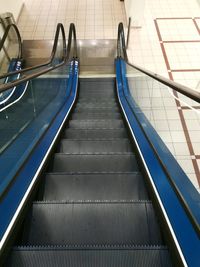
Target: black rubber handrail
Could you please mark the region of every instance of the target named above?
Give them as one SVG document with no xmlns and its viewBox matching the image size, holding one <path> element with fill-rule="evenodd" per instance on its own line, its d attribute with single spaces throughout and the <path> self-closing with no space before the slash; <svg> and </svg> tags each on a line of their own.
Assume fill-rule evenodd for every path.
<svg viewBox="0 0 200 267">
<path fill-rule="evenodd" d="M 74 45 L 73 58 L 77 58 L 78 57 L 77 50 L 77 45 L 76 30 L 75 25 L 76 24 L 72 23 L 71 22 L 69 30 L 68 39 L 67 51 L 66 53 L 69 58 L 71 50 L 72 37 L 73 35 Z"/>
<path fill-rule="evenodd" d="M 63 26 L 60 22 L 59 24 L 58 22 L 54 39 L 54 43 L 52 49 L 51 54 L 48 61 L 41 64 L 30 67 L 25 68 L 20 70 L 7 73 L 2 73 L 4 74 L 0 75 L 0 79 L 4 78 L 21 73 L 24 73 L 28 71 L 34 70 L 38 68 L 44 67 L 51 64 L 53 61 L 54 60 L 57 49 L 57 45 L 58 45 L 60 30 L 62 35 L 63 51 L 63 57 L 66 57 L 66 42 L 65 31 Z M 16 29 L 17 27 L 17 26 L 13 24 L 11 25 L 14 25 Z M 1 45 L 0 47 L 1 49 Z"/>
<path fill-rule="evenodd" d="M 152 72 L 142 68 L 134 64 L 129 63 L 126 51 L 125 41 L 124 28 L 122 23 L 120 23 L 118 27 L 117 53 L 117 57 L 124 59 L 127 64 L 136 69 L 162 83 L 168 86 L 178 92 L 185 95 L 190 98 L 198 102 L 200 102 L 200 94 L 197 92 L 187 87 L 174 82 Z M 199 237 L 200 235 L 200 226 L 197 220 L 193 214 L 181 191 L 180 190 L 169 173 L 167 169 L 163 163 L 156 149 L 150 140 L 143 128 L 142 126 L 141 128 L 142 130 L 149 143 L 156 155 L 163 168 L 169 179 L 169 180 L 187 213 Z M 137 122 L 141 125 L 141 124 L 137 117 L 136 118 Z"/>
<path fill-rule="evenodd" d="M 37 71 L 32 74 L 29 74 L 9 83 L 0 85 L 0 93 L 28 81 L 41 75 L 51 71 L 65 65 L 68 61 L 70 57 L 71 50 L 72 38 L 73 36 L 74 42 L 74 50 L 72 56 L 73 58 L 77 58 L 77 49 L 76 32 L 75 25 L 72 23 L 70 24 L 68 38 L 68 44 L 66 49 L 66 42 L 64 29 L 63 25 L 59 23 L 57 27 L 57 30 L 59 27 L 59 30 L 55 37 L 53 49 L 54 49 L 54 56 L 55 58 L 55 55 L 58 43 L 59 33 L 59 32 L 61 28 L 63 38 L 65 41 L 65 43 L 63 51 L 63 60 L 61 63 L 51 66 L 47 66 L 45 69 Z M 42 67 L 41 66 L 40 64 L 37 68 L 38 68 Z M 22 70 L 17 73 L 19 73 L 23 72 L 23 70 Z M 31 69 L 29 69 L 29 71 L 33 69 L 34 67 Z M 53 61 L 54 58 L 51 60 Z"/>
<path fill-rule="evenodd" d="M 118 27 L 118 31 L 117 46 L 117 56 L 122 58 L 127 62 L 128 62 L 128 58 L 126 49 L 125 38 L 123 23 L 119 23 Z"/>
<path fill-rule="evenodd" d="M 123 23 L 119 23 L 118 28 L 117 50 L 117 56 L 124 59 L 128 65 L 136 69 L 150 77 L 156 80 L 178 92 L 194 100 L 199 103 L 200 103 L 200 93 L 186 86 L 180 84 L 176 82 L 170 80 L 160 75 L 155 73 L 135 64 L 130 63 L 128 59 L 125 42 L 125 37 Z"/>
<path fill-rule="evenodd" d="M 8 36 L 11 29 L 14 29 L 15 32 L 17 37 L 18 43 L 18 53 L 17 58 L 20 59 L 22 58 L 22 41 L 20 33 L 16 25 L 15 24 L 12 24 L 8 25 L 0 42 L 0 52 L 1 50 L 4 46 L 6 40 Z"/>
</svg>

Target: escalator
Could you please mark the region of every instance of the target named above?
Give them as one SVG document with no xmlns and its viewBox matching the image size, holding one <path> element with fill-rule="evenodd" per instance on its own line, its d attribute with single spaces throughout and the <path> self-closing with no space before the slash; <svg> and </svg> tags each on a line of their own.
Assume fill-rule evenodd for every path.
<svg viewBox="0 0 200 267">
<path fill-rule="evenodd" d="M 137 140 L 133 136 L 133 130 L 138 131 L 142 140 L 145 135 L 137 129 L 137 123 L 132 127 L 133 119 L 129 121 L 131 103 L 125 104 L 125 100 L 128 96 L 122 58 L 116 59 L 116 78 L 81 78 L 77 81 L 79 63 L 76 57 L 71 61 L 72 70 L 69 75 L 67 88 L 72 88 L 65 99 L 72 101 L 66 104 L 67 109 L 64 115 L 59 111 L 53 118 L 52 122 L 42 136 L 42 141 L 37 144 L 30 157 L 29 169 L 25 173 L 26 180 L 36 164 L 34 156 L 42 158 L 34 175 L 35 186 L 31 179 L 29 185 L 33 184 L 24 201 L 23 210 L 11 232 L 4 258 L 4 266 L 22 267 L 29 266 L 75 266 L 95 266 L 99 267 L 113 266 L 118 267 L 127 266 L 187 266 L 184 262 L 182 253 L 173 234 L 176 230 L 169 229 L 174 222 L 174 216 L 182 215 L 177 205 L 176 201 L 183 207 L 170 183 L 165 183 L 164 177 L 159 168 L 164 169 L 163 167 L 153 167 L 162 180 L 161 191 L 156 183 L 152 186 L 151 173 L 147 171 L 148 160 L 154 163 L 154 158 L 150 157 L 145 163 Z M 163 211 L 169 203 L 160 205 L 163 189 L 165 196 L 169 195 L 174 203 L 175 214 L 168 213 L 168 217 Z M 118 45 L 124 46 L 124 41 L 118 34 Z M 191 225 L 191 239 L 196 232 Z M 59 119 L 61 124 L 56 126 L 59 130 L 53 129 Z M 190 262 L 197 263 L 199 259 L 193 258 Z M 47 148 L 44 157 L 42 145 Z M 141 111 L 137 108 L 136 112 L 140 115 Z M 50 136 L 55 130 L 55 137 Z M 64 102 L 61 111 L 66 106 Z M 48 77 L 48 84 L 52 82 Z M 181 217 L 183 225 L 185 219 Z M 191 265 L 187 257 L 189 267 Z M 144 146 L 147 151 L 148 146 Z M 193 267 L 198 265 L 193 263 Z M 167 220 L 172 219 L 171 223 Z M 44 72 L 48 75 L 48 71 Z"/>
<path fill-rule="evenodd" d="M 44 184 L 41 199 L 33 203 L 30 213 L 26 221 L 20 246 L 13 249 L 8 266 L 79 266 L 81 261 L 81 266 L 122 266 L 122 261 L 125 266 L 171 266 L 169 254 L 164 244 L 153 207 L 146 190 L 144 178 L 139 168 L 136 155 L 123 120 L 117 100 L 114 79 L 81 79 L 80 84 L 78 101 L 69 121 L 65 127 L 64 132 L 48 170 L 42 179 Z"/>
</svg>

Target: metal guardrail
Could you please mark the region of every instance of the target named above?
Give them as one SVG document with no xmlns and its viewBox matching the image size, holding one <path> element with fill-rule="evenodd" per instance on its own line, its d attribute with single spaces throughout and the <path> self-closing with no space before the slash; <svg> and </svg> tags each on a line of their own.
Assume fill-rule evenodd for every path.
<svg viewBox="0 0 200 267">
<path fill-rule="evenodd" d="M 11 30 L 14 30 L 16 34 L 18 43 L 18 53 L 17 58 L 20 59 L 22 58 L 22 41 L 20 33 L 16 25 L 15 24 L 12 24 L 8 25 L 4 33 L 2 38 L 0 40 L 0 52 L 2 48 L 3 49 L 6 55 L 6 57 L 10 59 L 10 58 L 6 50 L 5 51 L 5 47 L 4 45 L 8 37 Z"/>
<path fill-rule="evenodd" d="M 117 56 L 123 58 L 129 66 L 133 67 L 134 68 L 147 75 L 171 88 L 176 91 L 194 100 L 199 103 L 200 103 L 200 93 L 186 86 L 180 84 L 176 82 L 170 80 L 160 75 L 141 67 L 135 64 L 130 63 L 128 59 L 125 42 L 125 37 L 123 23 L 119 23 L 118 30 L 117 49 Z"/>
<path fill-rule="evenodd" d="M 4 75 L 0 76 L 0 79 L 20 73 L 24 73 L 28 71 L 31 71 L 35 69 L 47 66 L 47 67 L 42 70 L 37 71 L 32 74 L 27 74 L 26 76 L 22 76 L 20 79 L 13 81 L 9 83 L 0 85 L 0 93 L 7 90 L 11 88 L 19 85 L 34 78 L 65 65 L 68 61 L 70 57 L 72 41 L 72 37 L 73 37 L 74 43 L 74 49 L 72 57 L 76 58 L 77 56 L 77 49 L 76 30 L 75 25 L 72 23 L 70 24 L 68 38 L 68 45 L 66 45 L 66 40 L 64 27 L 60 22 L 57 26 L 54 42 L 51 55 L 49 61 L 43 64 L 42 64 L 28 68 L 13 72 L 8 73 Z M 63 54 L 62 56 L 63 60 L 61 63 L 51 66 L 52 63 L 55 57 L 56 52 L 57 50 L 60 31 L 61 31 L 62 36 L 63 48 Z"/>
</svg>

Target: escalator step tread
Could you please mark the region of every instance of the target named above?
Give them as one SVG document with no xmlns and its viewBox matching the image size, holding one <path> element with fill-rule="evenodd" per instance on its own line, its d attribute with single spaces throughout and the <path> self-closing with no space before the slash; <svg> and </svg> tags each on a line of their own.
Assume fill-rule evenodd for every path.
<svg viewBox="0 0 200 267">
<path fill-rule="evenodd" d="M 72 129 L 72 128 L 70 129 L 66 129 L 64 135 L 65 138 L 76 139 L 106 139 L 111 138 L 109 139 L 120 138 L 126 138 L 127 136 L 127 132 L 125 128 L 113 129 L 83 129 L 79 128 L 77 132 L 77 129 Z"/>
<path fill-rule="evenodd" d="M 115 93 L 110 91 L 111 92 L 107 91 L 109 92 L 104 91 L 100 92 L 94 92 L 88 91 L 90 92 L 84 92 L 80 91 L 78 100 L 81 101 L 84 99 L 90 101 L 90 99 L 101 99 L 101 102 L 107 100 L 105 101 L 110 100 L 115 100 L 116 102 L 116 97 Z"/>
<path fill-rule="evenodd" d="M 96 107 L 92 108 L 88 107 L 76 107 L 73 112 L 73 114 L 82 113 L 115 113 L 115 112 L 119 113 L 119 108 L 117 107 L 118 108 L 114 107 L 109 107 L 105 108 L 107 107 L 102 108 L 98 107 L 94 108 Z"/>
<path fill-rule="evenodd" d="M 8 260 L 6 266 L 11 267 L 28 267 L 32 266 L 43 267 L 53 267 L 57 266 L 62 267 L 125 267 L 131 267 L 135 266 L 140 267 L 172 267 L 168 250 L 164 247 L 156 247 L 138 247 L 130 249 L 126 249 L 120 250 L 121 249 L 94 250 L 90 249 L 82 250 L 58 248 L 54 248 L 44 247 L 40 250 L 36 247 L 17 247 L 12 250 L 12 253 Z"/>
<path fill-rule="evenodd" d="M 92 94 L 94 95 L 85 95 L 81 97 L 78 98 L 78 103 L 87 102 L 113 102 L 117 103 L 116 97 L 113 94 L 112 98 L 111 96 L 107 97 L 103 95 L 98 95 Z"/>
<path fill-rule="evenodd" d="M 132 150 L 131 144 L 129 140 L 128 139 L 114 140 L 87 140 L 76 140 L 62 139 L 60 145 L 60 150 L 58 150 L 62 153 L 77 153 L 75 154 L 84 153 L 82 154 L 89 153 L 98 153 L 121 152 L 131 152 Z"/>
<path fill-rule="evenodd" d="M 143 200 L 147 200 L 148 196 L 145 187 L 143 178 L 140 173 L 125 174 L 121 173 L 121 174 L 116 173 L 112 174 L 82 174 L 76 175 L 58 174 L 48 173 L 45 178 L 45 186 L 44 191 L 43 200 L 64 200 L 68 201 L 73 200 L 113 200 L 119 199 L 126 200 L 134 199 Z"/>
<path fill-rule="evenodd" d="M 117 119 L 109 119 L 107 120 L 70 120 L 69 123 L 69 127 L 74 128 L 84 128 L 88 129 L 93 128 L 106 128 L 110 129 L 115 128 L 123 128 L 124 126 L 123 120 Z"/>
<path fill-rule="evenodd" d="M 114 91 L 114 86 L 115 82 L 114 79 L 109 81 L 104 81 L 99 79 L 99 80 L 84 81 L 80 81 L 80 90 L 94 90 L 99 91 L 107 89 L 105 90 L 109 91 Z"/>
<path fill-rule="evenodd" d="M 72 203 L 62 202 L 46 202 L 34 202 L 32 208 L 30 215 L 27 219 L 23 239 L 23 244 L 28 245 L 84 245 L 163 245 L 158 225 L 151 202 L 147 201 L 111 202 L 76 202 Z"/>
<path fill-rule="evenodd" d="M 121 114 L 119 112 L 115 112 L 109 113 L 108 112 L 104 113 L 103 112 L 99 113 L 89 113 L 83 112 L 85 113 L 81 112 L 83 113 L 75 113 L 72 115 L 72 119 L 75 120 L 81 120 L 98 119 L 103 120 L 101 119 L 105 120 L 110 119 L 108 120 L 113 119 L 118 119 L 122 118 Z"/>
<path fill-rule="evenodd" d="M 135 155 L 132 153 L 106 154 L 86 154 L 78 155 L 80 154 L 75 155 L 75 154 L 71 155 L 60 153 L 55 153 L 54 160 L 52 164 L 52 171 L 55 172 L 109 172 L 116 171 L 127 172 L 138 171 L 138 166 Z"/>
<path fill-rule="evenodd" d="M 84 90 L 80 89 L 79 95 L 79 99 L 83 97 L 85 98 L 86 97 L 91 98 L 96 97 L 100 97 L 106 99 L 112 97 L 110 98 L 115 97 L 116 97 L 116 95 L 114 91 L 115 90 L 107 90 L 106 88 L 101 90 L 90 89 L 86 89 Z"/>
<path fill-rule="evenodd" d="M 89 98 L 91 99 L 86 98 L 78 99 L 77 101 L 77 105 L 86 106 L 94 106 L 94 105 L 98 107 L 103 106 L 117 106 L 118 104 L 118 102 L 114 99 L 116 98 L 109 99 L 106 103 L 104 98 L 101 98 L 103 99 L 97 97 L 98 98 Z"/>
<path fill-rule="evenodd" d="M 98 102 L 100 103 L 96 102 L 97 103 L 93 102 L 89 102 L 85 101 L 87 102 L 82 101 L 80 104 L 78 101 L 76 107 L 79 108 L 118 108 L 118 103 L 116 102 L 109 102 L 111 101 L 105 102 L 106 101 L 102 102 Z"/>
</svg>

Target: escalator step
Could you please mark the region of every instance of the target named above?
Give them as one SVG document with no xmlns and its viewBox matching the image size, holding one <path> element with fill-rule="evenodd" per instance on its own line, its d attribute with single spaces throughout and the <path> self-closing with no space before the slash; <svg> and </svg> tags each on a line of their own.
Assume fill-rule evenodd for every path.
<svg viewBox="0 0 200 267">
<path fill-rule="evenodd" d="M 128 200 L 132 199 L 139 200 L 147 200 L 148 196 L 145 187 L 143 178 L 140 173 L 135 172 L 135 173 L 126 174 L 122 173 L 120 174 L 116 173 L 110 174 L 82 174 L 76 175 L 60 174 L 56 174 L 50 173 L 46 175 L 45 180 L 45 185 L 43 199 L 46 200 L 63 200 L 67 201 L 86 200 L 114 200 L 118 199 L 123 200 Z"/>
<path fill-rule="evenodd" d="M 98 128 L 106 128 L 110 129 L 117 128 L 123 128 L 124 126 L 123 120 L 118 119 L 113 119 L 111 120 L 70 120 L 69 123 L 69 127 L 74 128 L 83 128 L 87 129 Z"/>
<path fill-rule="evenodd" d="M 128 139 L 114 140 L 100 140 L 96 141 L 92 140 L 76 140 L 62 139 L 60 145 L 60 152 L 63 153 L 87 154 L 88 153 L 107 153 L 112 152 L 110 153 L 119 152 L 131 152 L 132 150 L 131 144 L 129 140 Z"/>
<path fill-rule="evenodd" d="M 89 113 L 83 112 L 85 113 L 75 113 L 72 115 L 72 119 L 75 120 L 87 120 L 91 119 L 95 120 L 98 119 L 102 120 L 103 118 L 103 120 L 112 119 L 118 119 L 122 118 L 121 114 L 118 112 L 114 112 L 110 113 L 112 112 L 102 113 L 104 112 L 98 113 Z"/>
<path fill-rule="evenodd" d="M 109 98 L 113 98 L 117 96 L 116 95 L 114 91 L 113 89 L 113 91 L 104 89 L 104 90 L 99 91 L 95 90 L 80 90 L 79 95 L 79 99 L 84 98 L 88 98 L 88 99 L 92 98 L 96 98 L 97 97 L 105 99 Z"/>
<path fill-rule="evenodd" d="M 76 107 L 79 108 L 118 108 L 118 103 L 116 102 L 104 102 L 106 101 L 102 102 L 85 102 L 81 101 L 83 102 L 77 102 Z"/>
<path fill-rule="evenodd" d="M 77 139 L 94 139 L 92 140 L 99 139 L 114 139 L 123 138 L 127 138 L 127 132 L 124 127 L 120 129 L 82 129 L 78 129 L 78 132 L 77 129 L 66 129 L 64 134 L 64 138 Z"/>
<path fill-rule="evenodd" d="M 91 108 L 87 107 L 76 107 L 73 112 L 73 114 L 80 113 L 113 113 L 117 112 L 117 113 L 119 112 L 119 108 L 117 107 L 109 107 L 105 108 L 107 107 L 102 108 L 96 107 Z"/>
<path fill-rule="evenodd" d="M 96 155 L 98 154 L 82 155 L 70 155 L 59 153 L 55 154 L 54 159 L 52 166 L 52 171 L 55 172 L 129 172 L 138 171 L 138 165 L 136 161 L 135 155 L 131 153 L 119 154 L 102 154 Z"/>
<path fill-rule="evenodd" d="M 91 78 L 90 80 L 86 81 L 80 80 L 80 90 L 83 91 L 94 90 L 98 92 L 99 91 L 105 90 L 108 91 L 114 91 L 114 88 L 115 80 L 113 79 L 109 81 L 105 81 L 104 79 L 104 81 L 101 79 L 94 79 L 93 82 Z"/>
<path fill-rule="evenodd" d="M 34 202 L 32 208 L 31 214 L 27 218 L 23 241 L 23 245 L 66 245 L 77 246 L 112 245 L 162 245 L 162 241 L 159 229 L 151 202 L 147 201 L 132 201 L 127 202 L 77 202 L 73 203 L 61 202 Z"/>
<path fill-rule="evenodd" d="M 100 105 L 106 103 L 107 105 L 116 104 L 118 103 L 115 98 L 109 98 L 109 100 L 107 101 L 105 101 L 105 98 L 101 98 L 95 97 L 97 98 L 78 98 L 77 103 L 78 104 L 84 105 L 86 104 L 90 105 L 91 104 Z"/>
<path fill-rule="evenodd" d="M 11 256 L 10 256 L 6 265 L 8 267 L 28 267 L 32 266 L 43 267 L 53 267 L 57 266 L 62 267 L 126 267 L 131 267 L 135 266 L 140 267 L 172 267 L 168 250 L 164 247 L 160 246 L 137 247 L 133 247 L 130 249 L 121 248 L 103 250 L 91 249 L 83 249 L 85 250 L 51 247 L 43 247 L 39 249 L 37 247 L 15 247 L 12 251 Z"/>
</svg>

